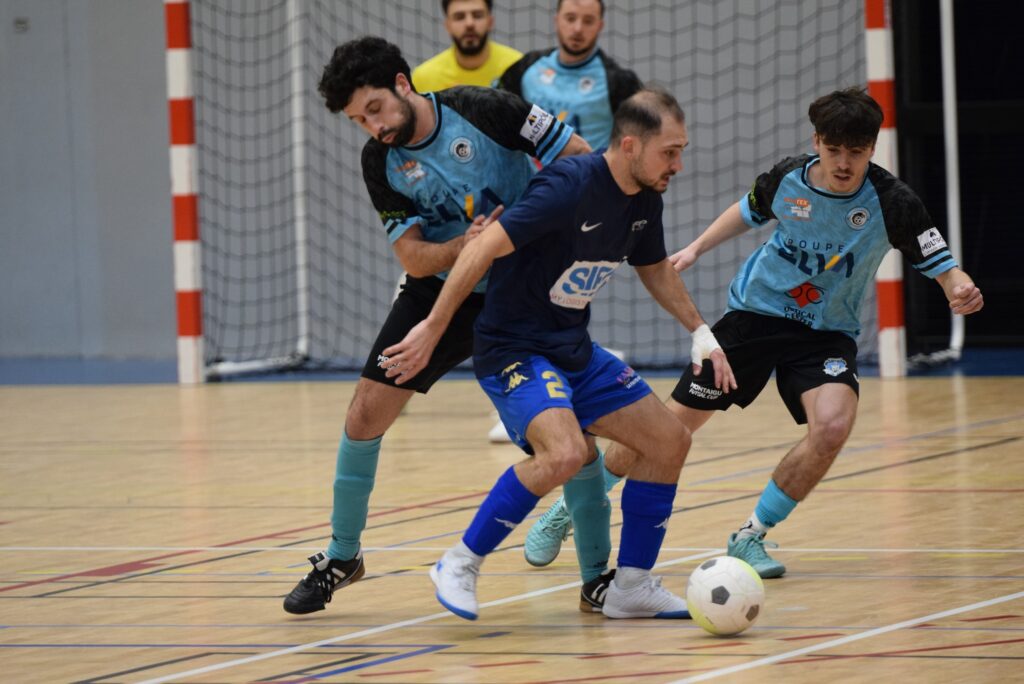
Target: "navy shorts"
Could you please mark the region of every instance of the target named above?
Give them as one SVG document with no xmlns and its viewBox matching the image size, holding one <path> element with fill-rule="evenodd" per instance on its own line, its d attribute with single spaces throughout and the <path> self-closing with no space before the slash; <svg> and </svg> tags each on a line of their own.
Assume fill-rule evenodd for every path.
<svg viewBox="0 0 1024 684">
<path fill-rule="evenodd" d="M 691 408 L 703 410 L 725 410 L 734 404 L 744 408 L 763 390 L 774 370 L 778 392 L 798 425 L 808 421 L 800 397 L 806 391 L 828 383 L 841 383 L 849 386 L 859 395 L 859 382 L 856 363 L 857 347 L 855 340 L 842 332 L 816 330 L 796 321 L 744 311 L 730 311 L 711 328 L 726 355 L 735 376 L 738 388 L 727 394 L 714 387 L 714 371 L 710 360 L 705 360 L 700 376 L 693 375 L 692 364 L 688 364 L 671 396 L 676 401 Z"/>
<path fill-rule="evenodd" d="M 583 431 L 600 418 L 639 400 L 651 393 L 651 388 L 636 371 L 595 343 L 592 357 L 586 368 L 578 372 L 563 371 L 541 355 L 531 355 L 509 365 L 502 372 L 479 379 L 480 384 L 495 406 L 513 442 L 529 453 L 534 453 L 526 438 L 527 429 L 531 421 L 544 410 L 558 407 L 572 409 Z"/>
</svg>

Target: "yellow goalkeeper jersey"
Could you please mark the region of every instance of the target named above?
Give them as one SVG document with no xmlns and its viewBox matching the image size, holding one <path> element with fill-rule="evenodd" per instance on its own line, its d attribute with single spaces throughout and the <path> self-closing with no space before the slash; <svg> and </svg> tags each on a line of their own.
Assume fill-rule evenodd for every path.
<svg viewBox="0 0 1024 684">
<path fill-rule="evenodd" d="M 469 70 L 463 68 L 457 63 L 454 47 L 450 47 L 419 65 L 412 72 L 412 82 L 417 91 L 421 93 L 442 90 L 458 85 L 492 86 L 506 69 L 522 57 L 522 53 L 515 49 L 490 40 L 490 54 L 488 59 L 480 68 Z"/>
</svg>

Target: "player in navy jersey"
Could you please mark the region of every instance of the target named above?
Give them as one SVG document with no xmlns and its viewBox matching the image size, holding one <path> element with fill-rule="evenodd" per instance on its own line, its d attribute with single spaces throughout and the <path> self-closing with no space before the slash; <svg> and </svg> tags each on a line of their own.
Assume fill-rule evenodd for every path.
<svg viewBox="0 0 1024 684">
<path fill-rule="evenodd" d="M 678 476 L 690 444 L 689 431 L 654 398 L 648 385 L 635 371 L 589 339 L 590 302 L 620 264 L 628 261 L 657 302 L 695 334 L 694 360 L 710 357 L 709 385 L 726 392 L 736 387 L 728 362 L 669 262 L 664 248 L 661 195 L 682 166 L 681 153 L 687 142 L 683 111 L 668 92 L 651 90 L 635 94 L 618 109 L 609 149 L 561 160 L 537 174 L 523 197 L 463 250 L 427 319 L 413 328 L 403 341 L 386 349 L 390 376 L 402 383 L 416 381 L 450 320 L 480 277 L 492 267 L 484 309 L 476 323 L 473 369 L 520 447 L 533 456 L 507 470 L 493 487 L 461 540 L 430 570 L 441 604 L 465 619 L 477 618 L 476 580 L 482 561 L 552 488 L 563 485 L 577 534 L 577 550 L 585 585 L 580 608 L 591 611 L 600 604 L 606 617 L 688 618 L 685 601 L 668 591 L 651 574 L 671 515 Z M 618 566 L 603 598 L 585 596 L 588 573 L 601 573 L 610 555 L 609 516 L 600 460 L 589 461 L 588 441 L 594 434 L 614 439 L 643 454 L 631 467 L 622 498 L 623 523 Z"/>
<path fill-rule="evenodd" d="M 810 104 L 809 117 L 814 127 L 813 146 L 816 154 L 787 158 L 757 178 L 750 191 L 718 217 L 702 235 L 670 258 L 678 272 L 691 267 L 702 254 L 740 233 L 777 221 L 767 240 L 748 257 L 730 285 L 727 313 L 712 328 L 735 369 L 739 390 L 726 395 L 688 367 L 666 404 L 690 431 L 697 431 L 717 410 L 750 405 L 775 371 L 777 388 L 795 422 L 808 425 L 807 435 L 780 461 L 749 519 L 728 540 L 728 554 L 749 562 L 764 578 L 781 576 L 786 568 L 764 550 L 765 533 L 786 518 L 824 476 L 852 431 L 858 403 L 857 344 L 860 305 L 881 261 L 892 246 L 900 250 L 916 271 L 938 282 L 955 314 L 971 314 L 983 308 L 982 293 L 956 262 L 920 199 L 906 184 L 870 161 L 883 116 L 880 106 L 862 89 L 852 88 L 825 95 Z M 606 456 L 606 466 L 615 473 L 627 472 L 635 454 L 615 444 Z"/>
<path fill-rule="evenodd" d="M 410 69 L 397 47 L 380 38 L 364 37 L 337 47 L 318 86 L 330 112 L 343 112 L 371 136 L 362 153 L 363 177 L 392 247 L 408 276 L 369 354 L 349 408 L 336 463 L 331 543 L 326 551 L 310 558 L 313 568 L 284 600 L 285 611 L 301 614 L 323 609 L 335 590 L 358 580 L 366 572 L 360 547 L 383 434 L 415 392 L 426 393 L 435 381 L 471 355 L 472 325 L 483 303 L 483 277 L 473 284 L 474 291 L 454 315 L 425 371 L 401 388 L 385 375 L 383 349 L 401 338 L 427 314 L 460 250 L 501 208 L 518 200 L 536 170 L 531 156 L 546 164 L 561 156 L 589 151 L 586 143 L 552 115 L 512 94 L 470 85 L 420 96 L 410 84 Z"/>
<path fill-rule="evenodd" d="M 554 23 L 560 47 L 529 52 L 506 70 L 499 80 L 499 87 L 517 94 L 551 112 L 570 125 L 596 150 L 608 146 L 614 114 L 620 103 L 642 88 L 642 83 L 635 73 L 620 66 L 597 46 L 598 37 L 603 27 L 604 5 L 603 0 L 559 0 Z"/>
</svg>

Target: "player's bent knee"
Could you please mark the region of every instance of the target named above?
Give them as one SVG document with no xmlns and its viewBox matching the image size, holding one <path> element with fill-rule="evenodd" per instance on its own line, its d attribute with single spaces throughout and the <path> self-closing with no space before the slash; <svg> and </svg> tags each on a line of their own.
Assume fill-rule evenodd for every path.
<svg viewBox="0 0 1024 684">
<path fill-rule="evenodd" d="M 841 418 L 831 419 L 815 425 L 811 432 L 812 440 L 817 446 L 819 451 L 833 455 L 838 453 L 846 442 L 852 427 L 849 422 Z"/>
</svg>

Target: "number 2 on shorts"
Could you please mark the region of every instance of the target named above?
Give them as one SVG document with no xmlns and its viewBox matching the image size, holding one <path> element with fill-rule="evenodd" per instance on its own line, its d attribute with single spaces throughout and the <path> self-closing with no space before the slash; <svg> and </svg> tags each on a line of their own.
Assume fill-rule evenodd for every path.
<svg viewBox="0 0 1024 684">
<path fill-rule="evenodd" d="M 561 379 L 555 371 L 548 370 L 541 373 L 542 379 L 551 380 L 545 384 L 550 397 L 553 398 L 566 398 L 567 394 L 563 391 L 564 385 Z"/>
</svg>

